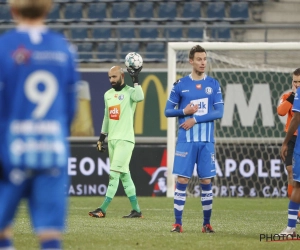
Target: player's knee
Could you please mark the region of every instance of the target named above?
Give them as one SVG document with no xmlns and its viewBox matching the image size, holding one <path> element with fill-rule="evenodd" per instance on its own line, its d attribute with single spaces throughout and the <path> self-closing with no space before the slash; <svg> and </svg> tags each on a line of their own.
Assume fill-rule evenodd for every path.
<svg viewBox="0 0 300 250">
<path fill-rule="evenodd" d="M 203 184 L 210 184 L 211 183 L 211 179 L 200 179 L 200 183 Z"/>
<path fill-rule="evenodd" d="M 181 184 L 187 184 L 189 180 L 189 178 L 178 176 L 177 181 L 178 182 Z"/>
<path fill-rule="evenodd" d="M 52 230 L 46 230 L 44 231 L 39 233 L 38 236 L 40 242 L 47 241 L 55 239 L 56 240 L 61 240 L 62 238 L 62 233 L 60 231 Z"/>
</svg>

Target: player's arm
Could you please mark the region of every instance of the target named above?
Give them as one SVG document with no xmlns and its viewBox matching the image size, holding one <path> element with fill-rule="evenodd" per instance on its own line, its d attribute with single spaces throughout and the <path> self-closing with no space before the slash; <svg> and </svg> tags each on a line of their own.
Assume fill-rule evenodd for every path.
<svg viewBox="0 0 300 250">
<path fill-rule="evenodd" d="M 294 101 L 295 93 L 293 92 L 289 95 L 285 94 L 285 96 L 284 94 L 280 100 L 280 103 L 277 108 L 277 111 L 278 115 L 283 116 L 285 116 L 289 111 L 292 107 Z"/>
<path fill-rule="evenodd" d="M 193 118 L 195 119 L 196 123 L 208 122 L 216 120 L 222 118 L 224 113 L 224 105 L 223 103 L 219 103 L 214 105 L 214 110 L 213 110 L 206 114 L 201 116 L 194 115 Z"/>
<path fill-rule="evenodd" d="M 102 124 L 101 133 L 96 145 L 96 149 L 101 152 L 104 152 L 106 150 L 104 146 L 104 142 L 106 137 L 108 133 L 108 120 L 109 122 L 107 107 L 106 101 L 105 100 L 105 105 L 104 116 Z"/>
<path fill-rule="evenodd" d="M 139 84 L 139 77 L 138 79 L 139 74 L 141 71 L 143 67 L 141 67 L 137 69 L 131 68 L 127 68 L 127 70 L 132 79 L 132 81 L 134 85 L 134 90 L 131 94 L 131 99 L 135 102 L 140 102 L 144 100 L 144 94 L 142 89 L 140 85 Z"/>
</svg>

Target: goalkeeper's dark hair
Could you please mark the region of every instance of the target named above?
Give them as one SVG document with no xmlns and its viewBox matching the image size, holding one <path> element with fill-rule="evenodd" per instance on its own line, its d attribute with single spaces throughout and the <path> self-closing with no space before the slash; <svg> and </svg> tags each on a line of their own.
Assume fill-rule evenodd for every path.
<svg viewBox="0 0 300 250">
<path fill-rule="evenodd" d="M 293 75 L 299 76 L 300 74 L 300 68 L 297 68 L 293 73 Z"/>
<path fill-rule="evenodd" d="M 189 59 L 193 59 L 196 52 L 201 52 L 202 54 L 202 52 L 206 53 L 206 50 L 202 47 L 200 45 L 196 45 L 192 47 L 189 53 Z"/>
</svg>

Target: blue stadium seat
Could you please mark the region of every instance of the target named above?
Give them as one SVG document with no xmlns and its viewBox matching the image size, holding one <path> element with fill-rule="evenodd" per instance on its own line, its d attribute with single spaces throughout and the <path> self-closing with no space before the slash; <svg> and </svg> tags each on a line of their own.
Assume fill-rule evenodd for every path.
<svg viewBox="0 0 300 250">
<path fill-rule="evenodd" d="M 162 21 L 173 21 L 177 16 L 177 9 L 176 2 L 160 2 L 158 12 L 158 18 L 153 20 Z"/>
<path fill-rule="evenodd" d="M 101 27 L 99 28 L 93 28 L 92 31 L 92 38 L 98 40 L 104 40 L 106 41 L 112 38 L 112 30 L 111 28 L 107 28 Z"/>
<path fill-rule="evenodd" d="M 71 38 L 73 40 L 87 40 L 88 38 L 88 32 L 86 28 L 72 28 L 71 30 L 70 28 Z"/>
<path fill-rule="evenodd" d="M 62 28 L 51 28 L 51 30 L 52 30 L 59 33 L 63 35 L 65 35 L 64 32 L 65 34 L 65 30 Z"/>
<path fill-rule="evenodd" d="M 169 26 L 167 27 L 165 27 L 164 30 L 164 38 L 168 40 L 172 40 L 176 41 L 182 39 L 183 37 L 183 29 L 182 27 L 178 27 L 183 23 L 174 21 L 175 22 L 168 22 L 165 24 Z"/>
<path fill-rule="evenodd" d="M 179 18 L 177 18 L 177 20 L 186 21 L 195 21 L 200 19 L 201 17 L 201 3 L 199 2 L 185 2 L 183 8 L 182 16 Z"/>
<path fill-rule="evenodd" d="M 199 25 L 193 25 L 187 29 L 187 38 L 192 41 L 201 41 L 203 40 L 203 36 L 204 32 L 203 33 L 204 28 Z"/>
<path fill-rule="evenodd" d="M 58 3 L 54 3 L 52 8 L 47 18 L 47 22 L 57 22 L 60 18 L 60 5 Z"/>
<path fill-rule="evenodd" d="M 78 52 L 78 56 L 79 62 L 85 62 L 91 60 L 93 57 L 93 47 L 92 43 L 78 43 L 77 46 Z"/>
<path fill-rule="evenodd" d="M 228 22 L 222 22 L 218 23 L 215 23 L 216 27 L 212 27 L 211 30 L 211 36 L 210 36 L 212 40 L 219 41 L 229 41 L 231 39 L 230 28 L 230 23 Z"/>
<path fill-rule="evenodd" d="M 249 18 L 249 13 L 248 2 L 232 2 L 230 8 L 230 20 L 233 21 L 247 21 Z"/>
<path fill-rule="evenodd" d="M 120 21 L 128 19 L 130 16 L 130 6 L 129 2 L 117 2 L 113 4 L 112 9 L 112 13 L 111 18 L 116 21 Z"/>
<path fill-rule="evenodd" d="M 140 46 L 138 42 L 131 42 L 129 43 L 122 43 L 121 48 L 121 61 L 125 61 L 124 60 L 126 56 L 129 52 L 138 52 L 138 54 L 140 50 Z"/>
<path fill-rule="evenodd" d="M 220 21 L 224 20 L 225 16 L 225 2 L 209 2 L 207 7 L 207 11 L 206 12 L 208 21 Z"/>
<path fill-rule="evenodd" d="M 116 53 L 117 49 L 116 43 L 114 42 L 108 42 L 104 43 L 98 43 L 97 56 L 98 59 L 97 60 L 101 62 L 115 62 L 117 57 Z"/>
<path fill-rule="evenodd" d="M 135 36 L 135 30 L 132 26 L 136 25 L 135 24 L 134 22 L 122 22 L 121 24 L 126 26 L 127 25 L 131 25 L 131 27 L 130 26 L 128 27 L 122 28 L 118 28 L 117 33 L 119 39 L 122 40 L 129 40 L 137 38 Z"/>
<path fill-rule="evenodd" d="M 0 23 L 8 23 L 12 22 L 12 18 L 10 13 L 10 9 L 9 5 L 3 4 L 5 5 L 1 5 L 0 10 Z"/>
<path fill-rule="evenodd" d="M 166 61 L 165 54 L 165 43 L 163 42 L 155 42 L 151 43 L 148 43 L 146 47 L 146 51 L 145 55 L 143 59 L 146 62 L 164 62 Z"/>
<path fill-rule="evenodd" d="M 154 18 L 153 9 L 153 2 L 137 2 L 136 5 L 134 14 L 134 18 L 132 18 L 133 20 L 140 21 L 149 21 Z"/>
<path fill-rule="evenodd" d="M 106 3 L 90 3 L 88 6 L 87 12 L 87 16 L 88 20 L 93 21 L 101 21 L 108 17 L 106 13 L 107 7 Z"/>
<path fill-rule="evenodd" d="M 65 17 L 66 21 L 73 22 L 80 21 L 80 18 L 81 20 L 83 16 L 82 13 L 83 5 L 80 3 L 69 3 L 65 5 L 64 19 Z"/>
<path fill-rule="evenodd" d="M 141 39 L 145 39 L 149 40 L 150 39 L 154 39 L 158 38 L 158 29 L 155 27 L 147 27 L 147 23 L 143 24 L 141 24 L 142 29 L 141 27 L 139 30 L 139 36 Z M 155 24 L 150 22 L 149 24 Z"/>
</svg>

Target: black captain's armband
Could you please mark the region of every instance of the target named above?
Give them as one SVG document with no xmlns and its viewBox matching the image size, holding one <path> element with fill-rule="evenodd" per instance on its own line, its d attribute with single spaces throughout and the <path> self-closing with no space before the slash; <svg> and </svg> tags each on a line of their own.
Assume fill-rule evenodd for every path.
<svg viewBox="0 0 300 250">
<path fill-rule="evenodd" d="M 289 102 L 290 102 L 292 105 L 294 100 L 295 94 L 293 91 L 290 96 L 285 100 Z"/>
</svg>

